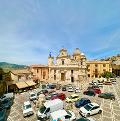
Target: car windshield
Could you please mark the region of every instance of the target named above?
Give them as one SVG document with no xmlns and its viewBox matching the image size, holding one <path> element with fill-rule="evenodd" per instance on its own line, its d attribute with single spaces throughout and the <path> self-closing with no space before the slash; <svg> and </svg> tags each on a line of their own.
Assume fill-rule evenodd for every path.
<svg viewBox="0 0 120 121">
<path fill-rule="evenodd" d="M 85 105 L 84 107 L 88 112 L 92 107 L 90 105 Z"/>
<path fill-rule="evenodd" d="M 31 94 L 31 97 L 34 97 L 35 95 L 36 94 Z"/>
<path fill-rule="evenodd" d="M 24 107 L 23 107 L 25 110 L 31 108 L 31 104 L 27 104 L 29 105 L 24 105 Z"/>
<path fill-rule="evenodd" d="M 8 103 L 8 100 L 6 99 L 2 101 L 3 104 Z"/>
<path fill-rule="evenodd" d="M 66 111 L 71 117 L 72 115 L 69 111 Z"/>
<path fill-rule="evenodd" d="M 69 99 L 73 99 L 75 97 L 69 96 Z"/>
<path fill-rule="evenodd" d="M 45 108 L 47 107 L 43 106 L 39 109 L 40 113 L 45 113 L 43 112 L 47 109 Z"/>
</svg>

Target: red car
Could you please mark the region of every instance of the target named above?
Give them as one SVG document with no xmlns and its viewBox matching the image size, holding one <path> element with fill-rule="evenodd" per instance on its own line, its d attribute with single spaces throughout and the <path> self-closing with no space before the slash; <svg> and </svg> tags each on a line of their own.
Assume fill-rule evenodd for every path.
<svg viewBox="0 0 120 121">
<path fill-rule="evenodd" d="M 66 97 L 64 93 L 58 93 L 58 95 L 53 95 L 51 98 L 51 100 L 58 99 L 65 100 Z"/>
<path fill-rule="evenodd" d="M 96 94 L 100 94 L 101 92 L 100 88 L 94 87 L 88 87 L 87 91 L 88 90 L 93 90 Z"/>
<path fill-rule="evenodd" d="M 93 88 L 93 89 L 96 94 L 100 94 L 101 92 L 102 91 L 98 88 Z"/>
</svg>

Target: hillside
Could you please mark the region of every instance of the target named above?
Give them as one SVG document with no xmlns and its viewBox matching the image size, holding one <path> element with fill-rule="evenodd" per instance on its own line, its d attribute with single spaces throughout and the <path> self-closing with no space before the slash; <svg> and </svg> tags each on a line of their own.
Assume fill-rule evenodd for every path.
<svg viewBox="0 0 120 121">
<path fill-rule="evenodd" d="M 0 68 L 1 68 L 6 72 L 13 69 L 19 69 L 26 68 L 28 66 L 24 65 L 13 64 L 5 62 L 0 62 Z"/>
</svg>

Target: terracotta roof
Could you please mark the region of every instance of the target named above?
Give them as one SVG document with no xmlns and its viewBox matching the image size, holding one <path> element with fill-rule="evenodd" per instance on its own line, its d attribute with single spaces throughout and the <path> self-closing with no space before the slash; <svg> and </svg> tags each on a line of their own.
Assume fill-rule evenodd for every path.
<svg viewBox="0 0 120 121">
<path fill-rule="evenodd" d="M 23 81 L 19 82 L 16 83 L 16 84 L 19 89 L 25 88 L 29 86 Z"/>
<path fill-rule="evenodd" d="M 21 74 L 26 73 L 27 74 L 32 73 L 27 69 L 18 69 L 16 70 L 11 70 L 12 73 L 17 74 Z"/>
<path fill-rule="evenodd" d="M 28 86 L 33 86 L 37 84 L 31 80 L 26 80 L 28 81 L 25 81 Z"/>
<path fill-rule="evenodd" d="M 37 64 L 33 64 L 35 65 L 31 65 L 30 67 L 49 67 L 47 65 Z"/>
</svg>

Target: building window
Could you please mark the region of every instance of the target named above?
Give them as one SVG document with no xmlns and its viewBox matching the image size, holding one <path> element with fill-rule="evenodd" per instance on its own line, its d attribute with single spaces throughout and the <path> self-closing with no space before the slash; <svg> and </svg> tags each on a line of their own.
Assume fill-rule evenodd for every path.
<svg viewBox="0 0 120 121">
<path fill-rule="evenodd" d="M 88 74 L 88 77 L 90 77 L 90 74 Z"/>
<path fill-rule="evenodd" d="M 39 73 L 39 69 L 37 69 L 37 73 Z"/>
<path fill-rule="evenodd" d="M 103 72 L 107 71 L 105 70 L 107 69 L 103 69 Z"/>
<path fill-rule="evenodd" d="M 99 75 L 95 74 L 95 78 L 99 77 L 97 76 Z"/>
<path fill-rule="evenodd" d="M 62 60 L 62 65 L 64 65 L 64 60 Z"/>
<path fill-rule="evenodd" d="M 76 56 L 75 59 L 76 61 Z"/>
<path fill-rule="evenodd" d="M 98 69 L 95 69 L 95 72 L 98 72 Z"/>
<path fill-rule="evenodd" d="M 54 80 L 56 80 L 56 75 L 54 75 Z"/>
<path fill-rule="evenodd" d="M 88 72 L 90 72 L 90 69 L 87 69 Z"/>
<path fill-rule="evenodd" d="M 95 63 L 95 67 L 98 67 L 97 63 L 96 65 Z"/>
<path fill-rule="evenodd" d="M 103 67 L 106 67 L 106 64 L 103 64 Z"/>
<path fill-rule="evenodd" d="M 73 70 L 71 70 L 72 75 L 73 74 Z"/>
<path fill-rule="evenodd" d="M 54 74 L 56 74 L 56 70 L 54 70 Z"/>
<path fill-rule="evenodd" d="M 45 79 L 46 73 L 47 72 L 43 72 L 43 79 Z"/>
</svg>

